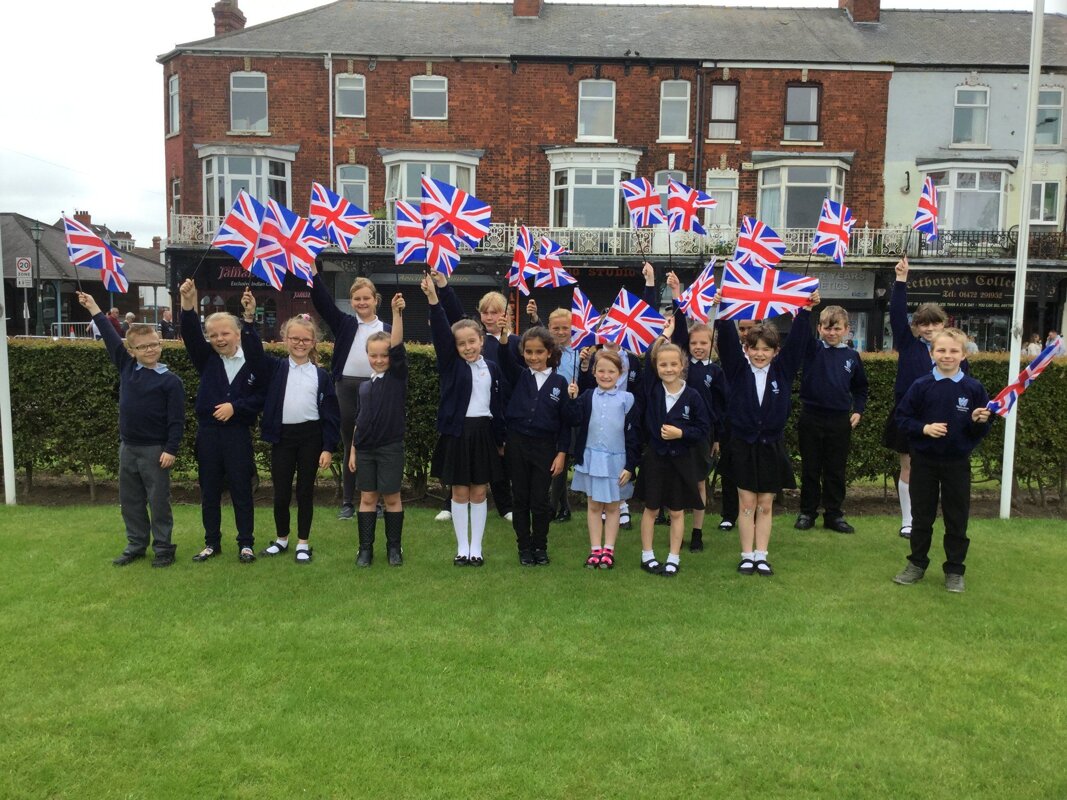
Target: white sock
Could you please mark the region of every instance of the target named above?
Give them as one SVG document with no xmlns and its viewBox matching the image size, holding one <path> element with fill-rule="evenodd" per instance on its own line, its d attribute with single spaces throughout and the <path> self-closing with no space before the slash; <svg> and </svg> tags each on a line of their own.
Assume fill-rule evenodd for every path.
<svg viewBox="0 0 1067 800">
<path fill-rule="evenodd" d="M 680 563 L 680 558 L 679 554 L 669 553 L 667 559 L 667 563 L 677 565 Z"/>
<path fill-rule="evenodd" d="M 482 544 L 487 518 L 487 511 L 488 507 L 487 502 L 483 500 L 481 503 L 470 502 L 471 519 L 470 558 L 482 558 Z"/>
<path fill-rule="evenodd" d="M 466 558 L 471 555 L 471 551 L 468 536 L 468 515 L 467 511 L 468 503 L 460 503 L 453 500 L 451 503 L 452 521 L 457 541 L 457 555 Z"/>
<path fill-rule="evenodd" d="M 620 516 L 629 516 L 629 511 L 628 502 L 622 501 L 619 508 L 620 512 Z"/>
<path fill-rule="evenodd" d="M 307 543 L 298 543 L 295 550 L 299 551 L 304 550 L 308 550 L 309 548 L 309 544 Z"/>
<path fill-rule="evenodd" d="M 898 494 L 902 520 L 902 527 L 912 527 L 912 514 L 910 496 L 910 487 L 908 483 L 898 479 Z"/>
<path fill-rule="evenodd" d="M 750 551 L 741 551 L 741 560 L 754 560 L 754 552 Z"/>
<path fill-rule="evenodd" d="M 768 551 L 755 550 L 753 553 L 753 560 L 758 562 L 759 561 L 767 561 Z"/>
<path fill-rule="evenodd" d="M 643 550 L 641 555 L 642 559 L 642 562 L 646 562 L 650 561 L 655 560 L 654 550 Z"/>
</svg>

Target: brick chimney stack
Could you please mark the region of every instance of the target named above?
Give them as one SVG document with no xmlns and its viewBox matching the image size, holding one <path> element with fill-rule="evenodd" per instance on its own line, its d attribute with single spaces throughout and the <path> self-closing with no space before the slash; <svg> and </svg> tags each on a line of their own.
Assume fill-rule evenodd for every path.
<svg viewBox="0 0 1067 800">
<path fill-rule="evenodd" d="M 880 22 L 880 0 L 838 0 L 839 4 L 839 8 L 846 10 L 854 23 L 876 23 Z"/>
<path fill-rule="evenodd" d="M 543 7 L 543 0 L 513 0 L 513 17 L 534 18 L 539 17 Z"/>
<path fill-rule="evenodd" d="M 244 29 L 247 17 L 238 9 L 238 0 L 217 0 L 212 9 L 215 26 L 215 35 L 219 36 Z"/>
<path fill-rule="evenodd" d="M 152 236 L 152 250 L 159 251 L 161 247 L 161 236 Z"/>
<path fill-rule="evenodd" d="M 82 211 L 76 210 L 74 215 L 74 219 L 79 222 L 87 226 L 91 226 L 91 216 L 90 212 L 86 211 Z"/>
</svg>

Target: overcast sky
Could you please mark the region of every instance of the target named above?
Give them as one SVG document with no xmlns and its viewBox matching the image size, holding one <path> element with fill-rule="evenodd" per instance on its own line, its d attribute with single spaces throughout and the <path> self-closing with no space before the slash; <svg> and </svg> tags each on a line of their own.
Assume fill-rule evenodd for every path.
<svg viewBox="0 0 1067 800">
<path fill-rule="evenodd" d="M 144 0 L 98 0 L 58 4 L 6 2 L 0 44 L 0 110 L 0 212 L 18 212 L 52 223 L 62 211 L 89 210 L 95 222 L 132 232 L 139 246 L 150 246 L 152 236 L 165 234 L 162 67 L 154 59 L 179 43 L 210 37 L 213 33 L 212 0 L 183 0 L 157 3 Z M 883 8 L 1031 10 L 1033 4 L 1022 0 L 885 0 Z M 324 4 L 321 0 L 239 0 L 249 26 Z M 687 4 L 823 7 L 837 7 L 837 0 L 778 0 L 771 2 L 688 0 Z M 1067 0 L 1045 0 L 1046 12 L 1067 13 Z"/>
</svg>

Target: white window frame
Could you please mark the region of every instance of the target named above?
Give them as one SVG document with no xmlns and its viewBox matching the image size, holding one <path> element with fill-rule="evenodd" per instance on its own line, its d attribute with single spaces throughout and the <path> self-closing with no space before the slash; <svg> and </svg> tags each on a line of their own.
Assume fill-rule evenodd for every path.
<svg viewBox="0 0 1067 800">
<path fill-rule="evenodd" d="M 807 187 L 816 186 L 829 188 L 829 198 L 835 202 L 842 203 L 844 196 L 847 176 L 851 165 L 839 159 L 821 158 L 819 159 L 779 159 L 758 164 L 757 199 L 757 215 L 759 219 L 769 225 L 778 232 L 796 227 L 785 225 L 789 213 L 788 187 Z M 799 179 L 790 179 L 789 170 L 793 168 L 826 168 L 830 170 L 828 182 L 809 182 Z M 779 189 L 778 213 L 773 215 L 765 206 L 764 191 Z M 819 214 L 820 204 L 815 204 L 811 209 L 813 216 L 811 226 L 800 226 L 800 229 L 815 228 Z M 767 175 L 774 170 L 779 170 L 779 183 L 767 183 Z M 809 205 L 805 204 L 804 208 L 809 210 Z"/>
<path fill-rule="evenodd" d="M 738 224 L 738 217 L 739 171 L 732 170 L 708 169 L 705 178 L 705 192 L 718 201 L 716 208 L 712 210 L 706 210 L 703 223 L 705 228 L 710 234 L 714 231 L 727 231 L 731 234 L 736 231 Z M 727 218 L 725 222 L 718 224 L 712 222 L 713 215 Z M 730 185 L 726 185 L 726 181 L 730 181 Z"/>
<path fill-rule="evenodd" d="M 448 176 L 444 180 L 453 185 L 458 185 L 457 172 L 461 169 L 469 170 L 469 188 L 459 187 L 472 194 L 476 193 L 477 168 L 480 163 L 480 155 L 456 152 L 412 151 L 395 151 L 381 156 L 384 168 L 385 196 L 388 217 L 395 220 L 395 200 L 400 199 L 411 203 L 417 208 L 421 203 L 421 191 L 416 195 L 408 195 L 404 193 L 405 174 L 408 166 L 413 165 L 425 168 L 419 172 L 425 172 L 435 167 L 448 167 Z M 397 170 L 396 181 L 390 181 L 390 174 L 393 169 Z"/>
<path fill-rule="evenodd" d="M 180 79 L 179 75 L 175 74 L 168 77 L 168 134 L 172 135 L 180 132 Z"/>
<path fill-rule="evenodd" d="M 547 151 L 546 156 L 549 162 L 549 226 L 554 227 L 573 228 L 574 210 L 575 170 L 612 170 L 612 215 L 613 225 L 609 229 L 627 228 L 631 225 L 619 185 L 620 180 L 632 178 L 637 172 L 637 165 L 642 155 L 642 151 L 630 148 L 588 148 L 564 147 Z M 556 191 L 566 191 L 568 196 L 567 217 L 562 226 L 556 226 Z M 567 172 L 568 178 L 565 189 L 556 186 L 556 177 L 559 172 Z"/>
<path fill-rule="evenodd" d="M 268 81 L 266 73 L 257 71 L 235 71 L 230 74 L 230 129 L 229 134 L 269 134 L 269 104 Z M 238 128 L 234 126 L 234 93 L 243 94 L 262 93 L 264 106 L 263 128 Z M 234 87 L 234 78 L 241 78 L 252 77 L 261 77 L 263 81 L 263 89 L 256 89 L 245 87 Z"/>
<path fill-rule="evenodd" d="M 710 141 L 727 142 L 736 142 L 738 131 L 739 93 L 739 84 L 731 81 L 719 81 L 711 83 L 709 95 L 709 119 L 707 137 Z M 733 89 L 733 116 L 729 120 L 725 117 L 716 119 L 714 115 L 716 90 Z M 733 134 L 725 137 L 713 135 L 718 131 L 713 131 L 713 125 L 733 125 Z"/>
<path fill-rule="evenodd" d="M 269 189 L 271 181 L 285 181 L 285 197 L 274 198 L 291 209 L 292 205 L 292 165 L 296 155 L 295 149 L 285 149 L 274 147 L 236 147 L 224 145 L 210 145 L 197 148 L 197 155 L 201 162 L 202 190 L 202 213 L 209 222 L 220 219 L 228 213 L 238 193 L 234 188 L 234 182 L 247 180 L 249 193 L 263 204 L 270 195 Z M 251 170 L 247 173 L 234 171 L 228 160 L 232 158 L 251 158 Z M 271 163 L 282 165 L 283 176 L 271 175 Z M 211 223 L 209 232 L 213 232 L 216 223 Z M 218 188 L 221 181 L 222 185 L 221 199 Z"/>
<path fill-rule="evenodd" d="M 918 177 L 920 186 L 927 176 L 933 178 L 937 197 L 939 229 L 950 230 L 975 230 L 974 226 L 961 227 L 957 220 L 957 193 L 961 191 L 968 192 L 974 191 L 994 193 L 990 190 L 972 189 L 968 187 L 959 188 L 959 176 L 964 173 L 975 173 L 975 187 L 980 186 L 981 172 L 997 172 L 1001 174 L 999 191 L 998 218 L 994 230 L 1004 230 L 1006 222 L 1009 179 L 1015 168 L 1012 164 L 1005 162 L 985 162 L 979 163 L 959 161 L 948 161 L 939 163 L 930 163 L 923 166 Z M 938 178 L 943 173 L 944 179 Z"/>
<path fill-rule="evenodd" d="M 175 178 L 171 179 L 170 186 L 171 190 L 170 205 L 170 213 L 176 215 L 181 215 L 182 211 L 181 192 L 181 178 Z"/>
<path fill-rule="evenodd" d="M 1060 204 L 1062 191 L 1062 182 L 1054 180 L 1048 181 L 1033 181 L 1031 185 L 1030 206 L 1030 223 L 1034 225 L 1057 225 L 1060 218 Z M 1042 212 L 1044 205 L 1044 194 L 1050 188 L 1054 189 L 1054 206 L 1052 215 L 1050 219 L 1043 218 Z M 1039 191 L 1038 218 L 1033 217 L 1033 201 L 1034 189 Z"/>
<path fill-rule="evenodd" d="M 576 141 L 583 142 L 593 142 L 612 143 L 616 142 L 615 135 L 616 90 L 615 81 L 602 79 L 588 79 L 579 81 L 577 117 L 577 129 L 578 133 Z M 611 103 L 611 130 L 606 134 L 590 134 L 582 132 L 582 110 L 583 102 L 587 104 L 592 103 Z M 585 87 L 595 85 L 611 85 L 611 98 L 601 97 L 583 97 L 583 91 Z"/>
<path fill-rule="evenodd" d="M 663 210 L 666 215 L 668 206 L 669 182 L 671 178 L 681 183 L 686 184 L 688 180 L 686 172 L 679 170 L 661 170 L 654 173 L 653 185 L 656 192 L 660 197 Z"/>
<path fill-rule="evenodd" d="M 369 212 L 370 199 L 369 170 L 365 165 L 357 164 L 342 164 L 337 167 L 336 189 L 338 194 L 364 210 Z M 345 190 L 346 186 L 356 186 L 361 184 L 363 195 L 362 202 L 357 202 L 348 196 Z M 354 177 L 344 177 L 345 171 L 362 170 L 362 178 Z"/>
<path fill-rule="evenodd" d="M 986 86 L 978 86 L 963 85 L 955 87 L 951 137 L 951 147 L 957 149 L 989 149 L 988 141 L 990 98 L 990 88 Z M 963 141 L 956 142 L 956 121 L 957 113 L 963 110 L 969 110 L 973 113 L 977 110 L 984 110 L 984 128 L 980 141 L 967 142 Z M 960 92 L 984 92 L 985 103 L 960 103 Z"/>
<path fill-rule="evenodd" d="M 1042 143 L 1036 141 L 1036 130 L 1035 134 L 1035 149 L 1060 149 L 1063 144 L 1063 127 L 1064 93 L 1063 87 L 1051 86 L 1040 86 L 1039 91 L 1039 98 L 1037 107 L 1039 124 L 1042 109 L 1056 109 L 1059 113 L 1059 121 L 1056 129 L 1054 141 Z M 1058 102 L 1051 103 L 1047 102 L 1041 103 L 1041 95 L 1049 93 L 1057 93 L 1059 97 Z"/>
<path fill-rule="evenodd" d="M 668 142 L 687 143 L 691 141 L 689 128 L 690 120 L 691 82 L 687 80 L 667 80 L 660 83 L 660 114 L 659 137 L 658 142 Z M 665 108 L 669 106 L 682 106 L 684 103 L 684 121 L 681 134 L 664 134 Z M 668 88 L 685 86 L 685 97 L 668 97 L 664 94 Z"/>
<path fill-rule="evenodd" d="M 412 120 L 448 120 L 448 78 L 444 76 L 432 75 L 417 75 L 410 78 L 410 114 Z M 424 94 L 439 93 L 443 92 L 445 101 L 444 116 L 437 116 L 415 115 L 415 100 L 416 94 Z M 417 83 L 433 82 L 439 88 L 418 88 Z"/>
<path fill-rule="evenodd" d="M 356 73 L 340 73 L 335 76 L 335 116 L 343 118 L 366 118 L 367 104 L 366 79 L 364 75 Z M 358 113 L 341 113 L 341 100 L 342 92 L 359 92 L 362 96 L 362 110 Z M 354 83 L 358 83 L 358 88 L 351 86 L 342 87 L 342 83 L 350 80 Z"/>
</svg>

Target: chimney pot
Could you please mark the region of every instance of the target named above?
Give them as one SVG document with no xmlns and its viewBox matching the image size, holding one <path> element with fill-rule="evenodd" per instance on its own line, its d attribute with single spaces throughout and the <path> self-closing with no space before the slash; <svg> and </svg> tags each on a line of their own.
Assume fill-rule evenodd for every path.
<svg viewBox="0 0 1067 800">
<path fill-rule="evenodd" d="M 219 36 L 244 29 L 247 17 L 238 9 L 238 0 L 217 0 L 212 9 L 215 27 L 215 36 Z"/>
<path fill-rule="evenodd" d="M 158 251 L 161 247 L 161 236 L 153 236 L 152 239 L 152 249 Z"/>
<path fill-rule="evenodd" d="M 90 227 L 91 223 L 91 216 L 90 212 L 81 210 L 77 210 L 74 215 L 74 219 L 79 222 Z"/>
</svg>

